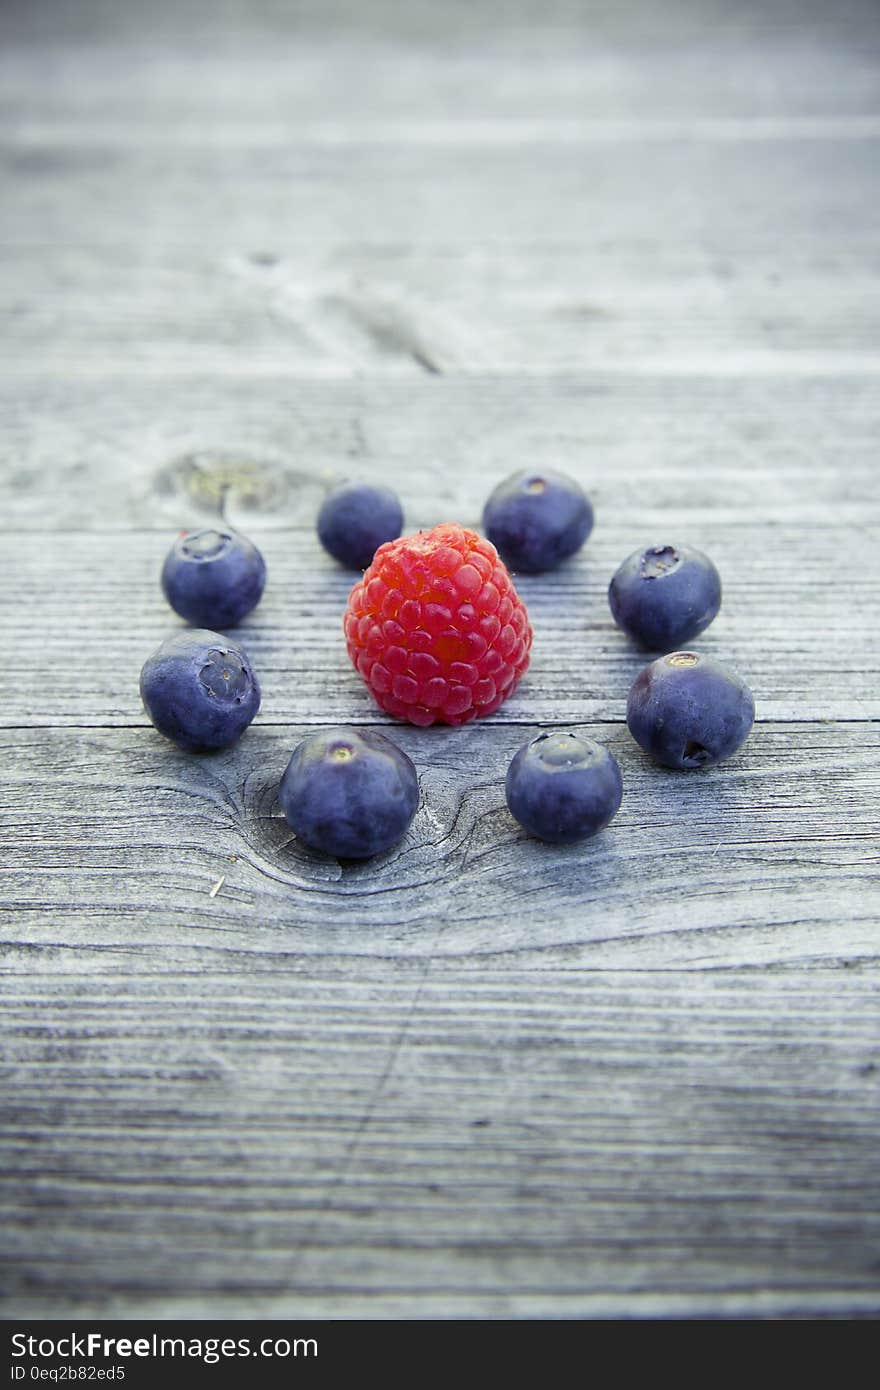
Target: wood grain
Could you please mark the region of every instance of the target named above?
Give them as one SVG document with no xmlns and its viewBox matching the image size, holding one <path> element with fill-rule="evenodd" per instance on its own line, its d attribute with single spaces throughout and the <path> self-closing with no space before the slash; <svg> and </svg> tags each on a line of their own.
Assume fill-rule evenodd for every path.
<svg viewBox="0 0 880 1390">
<path fill-rule="evenodd" d="M 476 525 L 489 487 L 517 467 L 552 466 L 574 473 L 593 499 L 598 522 L 585 561 L 608 523 L 624 529 L 632 516 L 633 547 L 641 541 L 642 525 L 700 527 L 708 520 L 775 524 L 785 545 L 805 526 L 849 525 L 857 537 L 877 534 L 876 438 L 880 425 L 880 383 L 863 375 L 669 375 L 654 373 L 438 376 L 409 367 L 403 380 L 379 374 L 343 381 L 208 377 L 153 379 L 138 372 L 91 379 L 30 377 L 0 384 L 0 418 L 9 449 L 8 466 L 0 472 L 0 501 L 11 530 L 80 532 L 157 529 L 156 559 L 180 528 L 221 510 L 244 530 L 311 529 L 326 487 L 336 479 L 366 474 L 398 486 L 411 528 L 452 519 Z"/>
<path fill-rule="evenodd" d="M 880 607 L 880 568 L 876 563 L 876 540 L 869 528 L 820 523 L 816 509 L 808 524 L 753 523 L 724 516 L 695 518 L 672 510 L 630 513 L 625 525 L 602 522 L 577 561 L 546 577 L 519 576 L 517 588 L 528 608 L 535 635 L 530 671 L 500 719 L 517 724 L 623 719 L 630 685 L 648 659 L 615 627 L 607 603 L 607 583 L 619 563 L 639 545 L 693 542 L 712 555 L 726 582 L 723 612 L 695 646 L 740 672 L 755 693 L 760 720 L 877 720 L 880 698 L 870 678 L 875 665 L 865 648 L 864 611 Z M 183 626 L 164 600 L 157 581 L 163 557 L 175 533 L 65 534 L 29 532 L 8 542 L 7 553 L 17 576 L 15 600 L 0 608 L 0 638 L 16 655 L 14 680 L 6 673 L 0 726 L 26 727 L 146 724 L 137 688 L 141 665 L 166 636 Z M 312 529 L 290 529 L 260 536 L 272 579 L 265 601 L 234 633 L 255 664 L 264 691 L 260 721 L 273 725 L 384 720 L 347 657 L 341 619 L 354 577 L 325 557 Z M 845 561 L 861 577 L 858 608 L 847 603 L 841 589 L 826 579 Z M 96 614 L 113 612 L 112 624 L 96 628 Z M 434 747 L 442 743 L 443 732 L 433 732 Z"/>
<path fill-rule="evenodd" d="M 116 246 L 58 248 L 47 285 L 44 244 L 6 252 L 0 286 L 0 306 L 8 317 L 3 356 L 14 379 L 48 370 L 73 380 L 109 375 L 197 378 L 214 375 L 251 382 L 288 374 L 335 381 L 364 374 L 564 375 L 580 371 L 689 377 L 766 375 L 820 377 L 879 373 L 880 281 L 874 252 L 880 226 L 872 220 L 855 246 L 828 262 L 814 228 L 832 210 L 843 220 L 836 145 L 833 141 L 821 168 L 811 170 L 806 189 L 821 188 L 821 196 L 785 216 L 804 228 L 793 235 L 782 225 L 755 233 L 732 209 L 723 239 L 691 251 L 693 228 L 669 225 L 663 238 L 622 238 L 617 227 L 560 228 L 554 241 L 537 241 L 531 228 L 502 239 L 490 228 L 491 245 L 475 250 L 455 227 L 438 222 L 432 245 L 416 254 L 398 241 L 346 241 L 344 217 L 321 205 L 323 224 L 307 242 L 288 235 L 297 215 L 283 216 L 271 249 L 233 252 L 221 246 L 166 258 Z M 67 218 L 80 175 L 73 169 L 53 197 Z M 536 152 L 526 147 L 508 181 L 526 185 Z M 743 169 L 753 178 L 754 150 L 737 147 Z M 173 232 L 175 238 L 202 240 L 198 223 Z M 806 162 L 790 144 L 780 158 L 799 168 Z M 584 212 L 594 224 L 594 194 L 584 193 Z M 703 178 L 715 180 L 714 160 L 705 155 Z M 245 249 L 255 236 L 242 227 L 235 232 Z M 28 284 L 44 287 L 39 299 L 22 294 Z M 459 159 L 451 159 L 449 178 L 460 179 Z M 880 122 L 868 148 L 876 161 Z M 621 156 L 601 151 L 602 166 Z M 445 286 L 441 304 L 434 290 L 439 278 Z M 643 171 L 631 170 L 632 182 L 642 185 Z M 413 170 L 408 186 L 425 178 Z"/>
<path fill-rule="evenodd" d="M 876 115 L 880 83 L 871 43 L 876 17 L 872 0 L 843 0 L 832 9 L 820 1 L 741 0 L 734 12 L 725 0 L 689 0 L 669 6 L 585 4 L 548 0 L 537 14 L 530 0 L 452 0 L 440 9 L 429 0 L 372 0 L 368 6 L 345 0 L 298 0 L 294 15 L 285 0 L 226 0 L 208 11 L 199 1 L 149 9 L 101 0 L 73 0 L 62 7 L 38 7 L 25 0 L 6 0 L 0 19 L 5 40 L 0 108 L 13 123 L 53 120 L 66 131 L 87 120 L 100 122 L 105 140 L 126 120 L 173 137 L 195 118 L 236 136 L 263 119 L 286 124 L 289 139 L 307 122 L 394 119 L 399 139 L 430 118 L 454 129 L 462 120 L 587 119 L 599 121 L 728 118 L 741 120 Z"/>
<path fill-rule="evenodd" d="M 78 950 L 97 946 L 134 952 L 290 951 L 309 956 L 519 957 L 615 967 L 632 964 L 713 966 L 876 954 L 880 783 L 876 730 L 850 724 L 759 727 L 736 760 L 696 778 L 653 767 L 618 724 L 582 725 L 614 750 L 624 774 L 625 803 L 609 832 L 583 846 L 558 848 L 528 839 L 507 813 L 503 783 L 509 759 L 533 728 L 489 722 L 457 730 L 388 730 L 416 762 L 423 794 L 419 815 L 401 845 L 374 861 L 344 864 L 309 851 L 295 841 L 277 805 L 277 782 L 305 728 L 254 729 L 228 753 L 194 760 L 165 743 L 153 730 L 40 730 L 5 735 L 4 744 L 16 757 L 5 795 L 13 828 L 30 816 L 29 831 L 4 845 L 3 883 L 16 920 L 4 935 L 9 947 L 63 943 Z"/>
<path fill-rule="evenodd" d="M 876 1204 L 877 1066 L 863 1040 L 876 1018 L 876 980 L 859 971 L 664 973 L 661 1009 L 654 976 L 634 973 L 443 970 L 379 970 L 274 958 L 270 967 L 172 973 L 152 966 L 109 975 L 21 976 L 18 1007 L 11 1013 L 2 1188 L 11 1259 L 5 1277 L 12 1309 L 61 1298 L 64 1308 L 171 1306 L 183 1262 L 190 1280 L 182 1306 L 229 1309 L 232 1283 L 237 1314 L 367 1311 L 373 1289 L 406 1314 L 460 1311 L 476 1289 L 483 1311 L 625 1312 L 647 1308 L 822 1308 L 876 1306 Z M 34 1161 L 40 1163 L 39 1206 L 32 1205 Z"/>
<path fill-rule="evenodd" d="M 254 351 L 266 361 L 260 338 L 281 351 L 275 370 L 306 356 L 312 371 L 332 367 L 335 348 L 321 339 L 322 313 L 328 335 L 345 333 L 364 245 L 386 248 L 382 264 L 370 266 L 379 298 L 410 278 L 416 294 L 408 312 L 430 311 L 451 340 L 444 351 L 503 366 L 523 339 L 507 341 L 507 326 L 535 295 L 561 318 L 558 336 L 537 322 L 538 342 L 568 365 L 567 349 L 580 329 L 580 353 L 573 365 L 602 365 L 601 356 L 585 358 L 591 307 L 618 329 L 616 346 L 637 357 L 668 346 L 663 311 L 711 319 L 724 309 L 770 323 L 770 337 L 784 346 L 803 314 L 834 314 L 822 291 L 824 279 L 834 283 L 838 237 L 872 283 L 869 305 L 854 307 L 850 333 L 876 301 L 877 127 L 856 126 L 851 141 L 832 131 L 831 138 L 685 141 L 680 137 L 591 140 L 574 130 L 574 139 L 560 140 L 551 126 L 546 139 L 497 142 L 475 139 L 431 146 L 429 165 L 422 146 L 372 142 L 256 143 L 243 149 L 176 145 L 113 148 L 45 143 L 23 149 L 13 138 L 0 146 L 9 192 L 4 210 L 4 240 L 32 247 L 31 274 L 39 270 L 39 247 L 92 245 L 92 255 L 80 252 L 86 282 L 104 262 L 108 285 L 80 315 L 72 296 L 68 328 L 51 297 L 41 307 L 62 339 L 48 333 L 41 344 L 51 363 L 63 357 L 64 331 L 81 334 L 79 348 L 87 362 L 101 352 L 101 336 L 89 347 L 89 321 L 111 315 L 125 285 L 133 314 L 139 311 L 138 284 L 145 279 L 161 325 L 162 294 L 186 279 L 178 248 L 197 247 L 203 261 L 191 275 L 195 299 L 175 348 L 180 355 L 200 329 L 199 298 L 227 279 L 226 261 L 236 273 L 224 295 L 236 312 L 232 323 L 202 299 L 211 331 L 202 358 L 226 358 L 243 345 L 234 322 L 250 304 Z M 697 270 L 711 257 L 723 283 L 693 282 L 676 290 L 663 281 L 696 245 Z M 788 250 L 797 263 L 819 262 L 816 296 L 807 305 L 784 284 Z M 534 278 L 508 289 L 504 278 L 517 275 L 516 246 L 544 244 Z M 449 292 L 438 299 L 418 262 L 454 257 Z M 751 259 L 743 301 L 730 304 L 723 271 Z M 149 359 L 151 343 L 135 331 L 125 343 L 133 361 Z M 588 277 L 559 296 L 559 279 L 583 266 L 585 246 Z M 607 293 L 604 258 L 610 271 L 632 267 L 630 281 Z M 559 246 L 570 247 L 543 288 L 539 273 Z M 776 268 L 784 283 L 770 281 L 762 304 L 761 274 Z M 487 340 L 468 330 L 468 320 L 487 319 Z M 849 321 L 840 316 L 833 331 L 838 341 Z M 470 276 L 455 264 L 455 253 L 470 264 Z M 646 314 L 642 324 L 632 316 L 639 303 Z M 266 256 L 291 263 L 273 269 Z M 408 266 L 413 242 L 423 248 Z M 97 360 L 118 367 L 113 353 Z M 772 200 L 755 194 L 774 186 Z M 705 344 L 690 340 L 695 357 Z M 369 281 L 359 292 L 369 303 Z"/>
<path fill-rule="evenodd" d="M 880 713 L 872 632 L 878 601 L 880 71 L 872 0 L 600 5 L 319 0 L 35 5 L 9 0 L 0 16 L 0 315 L 0 503 L 6 531 L 0 609 L 0 1292 L 6 1317 L 876 1317 L 880 1312 L 878 928 L 880 924 Z M 428 731 L 388 725 L 346 663 L 338 623 L 351 580 L 319 551 L 312 522 L 328 483 L 355 473 L 398 487 L 412 528 L 454 518 L 476 526 L 491 483 L 526 465 L 570 471 L 594 498 L 597 528 L 581 555 L 551 576 L 519 581 L 536 629 L 533 666 L 517 697 L 485 726 Z M 612 570 L 635 546 L 674 539 L 702 546 L 724 574 L 724 608 L 699 647 L 738 668 L 756 691 L 759 720 L 742 752 L 720 769 L 680 776 L 648 764 L 622 722 L 626 692 L 643 659 L 611 624 L 604 593 Z M 178 528 L 222 515 L 256 537 L 270 564 L 266 598 L 240 631 L 264 682 L 262 714 L 235 749 L 187 758 L 150 729 L 136 695 L 141 661 L 176 624 L 157 588 L 160 560 Z M 294 744 L 316 723 L 381 724 L 416 761 L 423 801 L 404 842 L 372 863 L 341 863 L 302 848 L 279 815 L 276 784 Z M 564 850 L 527 839 L 505 809 L 506 763 L 530 732 L 555 723 L 590 731 L 618 755 L 626 789 L 620 816 L 593 842 Z"/>
</svg>

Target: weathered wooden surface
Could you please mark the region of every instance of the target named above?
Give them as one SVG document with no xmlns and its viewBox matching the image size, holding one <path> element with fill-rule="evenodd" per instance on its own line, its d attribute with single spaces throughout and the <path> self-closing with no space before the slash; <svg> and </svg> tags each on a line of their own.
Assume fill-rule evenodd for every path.
<svg viewBox="0 0 880 1390">
<path fill-rule="evenodd" d="M 455 731 L 399 729 L 393 735 L 416 762 L 423 793 L 420 814 L 400 846 L 368 864 L 341 864 L 298 846 L 277 807 L 277 784 L 292 750 L 307 729 L 291 725 L 252 733 L 234 750 L 212 758 L 187 759 L 148 730 L 19 731 L 2 739 L 4 765 L 14 757 L 18 769 L 7 781 L 7 797 L 16 819 L 26 819 L 39 786 L 39 814 L 22 842 L 7 853 L 5 874 L 23 944 L 31 948 L 69 939 L 71 948 L 116 948 L 149 960 L 159 947 L 166 962 L 217 950 L 405 958 L 526 957 L 535 969 L 562 960 L 582 967 L 750 965 L 872 955 L 876 950 L 875 889 L 880 760 L 862 725 L 761 725 L 736 760 L 698 779 L 650 765 L 619 724 L 586 724 L 586 729 L 610 744 L 621 763 L 627 796 L 611 833 L 578 848 L 556 849 L 528 839 L 506 812 L 503 783 L 509 758 L 534 729 L 504 723 Z"/>
<path fill-rule="evenodd" d="M 0 1286 L 9 1315 L 575 1316 L 880 1313 L 879 708 L 873 629 L 879 599 L 880 21 L 873 3 L 582 5 L 349 3 L 86 3 L 3 6 L 0 62 L 1 243 L 0 504 L 7 532 L 0 620 L 3 1007 Z M 537 632 L 532 670 L 515 700 L 483 728 L 393 731 L 419 769 L 423 805 L 403 844 L 371 864 L 343 865 L 297 846 L 278 811 L 276 781 L 305 730 L 326 720 L 382 723 L 346 662 L 338 625 L 350 579 L 320 554 L 311 527 L 324 486 L 347 473 L 395 482 L 413 527 L 453 518 L 476 525 L 489 482 L 537 460 L 575 473 L 595 498 L 597 529 L 581 556 L 555 575 L 521 582 Z M 653 768 L 629 740 L 621 715 L 639 659 L 610 621 L 604 595 L 610 571 L 637 544 L 671 537 L 703 545 L 724 573 L 725 609 L 699 645 L 743 671 L 759 702 L 754 736 L 726 767 L 688 777 Z M 260 539 L 272 576 L 265 600 L 241 630 L 265 686 L 262 715 L 234 751 L 187 759 L 151 731 L 136 698 L 140 662 L 176 622 L 157 589 L 158 564 L 175 530 L 220 510 Z M 589 845 L 561 850 L 525 838 L 503 805 L 506 761 L 533 728 L 560 723 L 589 729 L 619 755 L 627 793 L 615 825 Z"/>
</svg>

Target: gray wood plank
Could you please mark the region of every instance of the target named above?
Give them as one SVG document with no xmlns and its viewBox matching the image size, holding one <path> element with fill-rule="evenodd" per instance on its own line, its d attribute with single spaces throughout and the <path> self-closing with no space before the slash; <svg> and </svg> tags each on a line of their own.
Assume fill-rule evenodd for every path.
<svg viewBox="0 0 880 1390">
<path fill-rule="evenodd" d="M 490 255 L 495 242 L 636 243 L 647 261 L 655 249 L 705 244 L 720 258 L 785 243 L 833 256 L 837 241 L 867 249 L 876 243 L 878 223 L 876 132 L 868 139 L 860 126 L 856 140 L 833 139 L 685 141 L 675 131 L 669 138 L 562 142 L 551 131 L 547 140 L 486 145 L 477 138 L 425 150 L 419 145 L 358 143 L 355 130 L 337 143 L 299 144 L 290 137 L 240 146 L 168 144 L 112 147 L 45 142 L 23 147 L 13 138 L 0 146 L 4 176 L 10 180 L 3 218 L 3 242 L 48 247 L 71 243 L 113 248 L 198 246 L 205 256 L 228 252 L 282 255 L 293 240 L 319 247 L 342 240 L 374 243 L 478 246 Z"/>
<path fill-rule="evenodd" d="M 413 529 L 452 519 L 475 525 L 491 485 L 519 467 L 556 467 L 577 477 L 596 502 L 596 542 L 607 523 L 625 527 L 633 516 L 632 547 L 639 543 L 642 525 L 702 528 L 706 522 L 768 523 L 786 534 L 828 523 L 869 528 L 877 500 L 876 443 L 880 425 L 880 387 L 875 377 L 742 373 L 720 378 L 707 372 L 684 376 L 657 371 L 613 373 L 434 375 L 409 366 L 403 379 L 370 373 L 347 381 L 311 381 L 279 374 L 256 380 L 236 375 L 180 377 L 176 369 L 155 380 L 138 371 L 84 378 L 30 374 L 0 382 L 0 423 L 7 452 L 0 478 L 0 501 L 9 531 L 111 531 L 152 528 L 171 534 L 217 512 L 222 500 L 233 522 L 252 532 L 311 527 L 326 486 L 342 476 L 372 476 L 398 487 Z M 127 542 L 120 540 L 104 565 L 116 569 L 125 559 Z M 47 562 L 59 563 L 65 541 L 47 538 Z M 847 578 L 836 566 L 823 580 L 829 590 Z"/>
<path fill-rule="evenodd" d="M 871 0 L 839 0 L 832 8 L 818 0 L 741 0 L 734 8 L 724 0 L 677 0 L 673 6 L 545 0 L 538 12 L 529 0 L 453 0 L 440 8 L 429 0 L 297 0 L 238 0 L 212 4 L 208 21 L 202 3 L 120 5 L 112 0 L 69 0 L 62 6 L 40 7 L 21 0 L 6 0 L 0 18 L 5 39 L 0 107 L 14 121 L 51 120 L 68 129 L 80 122 L 130 122 L 186 132 L 189 121 L 209 120 L 240 128 L 264 120 L 302 123 L 343 110 L 365 120 L 395 120 L 402 129 L 428 117 L 452 124 L 468 119 L 587 118 L 591 120 L 835 115 L 876 111 L 880 84 L 874 53 L 876 10 Z"/>
<path fill-rule="evenodd" d="M 220 374 L 235 380 L 282 376 L 346 378 L 366 373 L 599 374 L 653 371 L 667 376 L 880 373 L 880 273 L 874 237 L 842 229 L 833 260 L 806 234 L 794 243 L 769 233 L 758 245 L 699 246 L 675 234 L 651 244 L 628 235 L 567 239 L 462 247 L 457 239 L 415 252 L 400 245 L 347 243 L 330 227 L 311 243 L 267 236 L 274 253 L 174 245 L 58 248 L 47 267 L 45 246 L 10 246 L 0 272 L 0 310 L 7 318 L 3 355 L 16 377 L 44 370 L 78 383 L 87 374 L 185 376 Z M 812 227 L 819 208 L 805 216 Z"/>
<path fill-rule="evenodd" d="M 865 645 L 864 613 L 880 605 L 880 566 L 876 563 L 878 511 L 865 508 L 859 528 L 821 519 L 820 509 L 782 523 L 675 511 L 626 511 L 609 500 L 600 512 L 596 530 L 579 558 L 549 575 L 517 577 L 517 589 L 527 606 L 535 634 L 530 669 L 508 706 L 490 722 L 523 724 L 623 719 L 629 687 L 648 659 L 616 628 L 608 608 L 607 585 L 618 564 L 640 544 L 692 543 L 713 556 L 724 582 L 723 611 L 695 647 L 739 671 L 755 693 L 759 720 L 868 720 L 880 718 L 880 702 L 871 677 L 876 665 Z M 8 539 L 5 550 L 17 580 L 0 607 L 0 640 L 16 659 L 3 675 L 0 726 L 25 728 L 146 725 L 138 691 L 139 669 L 161 640 L 183 626 L 160 592 L 158 575 L 175 530 L 82 535 L 30 532 Z M 312 527 L 259 533 L 271 579 L 261 604 L 234 633 L 254 662 L 264 692 L 259 722 L 267 725 L 357 723 L 385 720 L 347 656 L 341 619 L 354 578 L 324 554 Z M 847 571 L 858 574 L 858 603 L 846 602 L 843 587 L 825 580 L 842 566 L 844 554 Z M 443 747 L 444 731 L 434 730 L 431 747 Z"/>
<path fill-rule="evenodd" d="M 453 732 L 399 727 L 388 731 L 416 762 L 422 790 L 421 810 L 401 845 L 376 860 L 345 864 L 303 848 L 293 837 L 277 806 L 277 783 L 303 728 L 252 729 L 235 749 L 209 758 L 187 757 L 150 730 L 46 730 L 6 735 L 3 850 L 4 942 L 10 953 L 40 946 L 74 952 L 97 948 L 176 959 L 191 952 L 292 953 L 318 962 L 326 956 L 529 960 L 609 967 L 713 967 L 844 956 L 877 958 L 880 764 L 876 727 L 850 724 L 759 727 L 735 759 L 703 774 L 674 774 L 651 765 L 620 725 L 584 725 L 610 746 L 622 765 L 625 804 L 607 833 L 584 845 L 559 849 L 528 839 L 506 811 L 503 782 L 509 760 L 531 729 L 489 722 Z"/>
<path fill-rule="evenodd" d="M 323 0 L 178 0 L 142 6 L 87 0 L 47 8 L 10 0 L 0 13 L 1 505 L 5 526 L 0 800 L 0 1290 L 8 1316 L 635 1316 L 879 1314 L 877 1144 L 880 759 L 870 617 L 877 605 L 879 74 L 873 0 L 598 4 Z M 353 472 L 400 486 L 413 528 L 452 517 L 475 525 L 491 482 L 532 463 L 573 472 L 596 500 L 597 530 L 581 557 L 552 577 L 521 581 L 538 634 L 530 679 L 499 718 L 457 731 L 390 728 L 418 765 L 423 804 L 403 844 L 369 864 L 340 864 L 299 847 L 278 812 L 276 784 L 293 744 L 319 720 L 380 721 L 344 658 L 337 622 L 351 580 L 321 556 L 311 528 L 328 481 Z M 716 771 L 680 777 L 648 765 L 622 726 L 623 699 L 640 661 L 609 621 L 603 590 L 623 554 L 673 531 L 713 553 L 725 577 L 725 610 L 699 645 L 742 669 L 758 695 L 759 723 L 741 754 Z M 235 750 L 204 759 L 182 756 L 147 726 L 135 692 L 140 661 L 173 625 L 155 578 L 173 532 L 224 511 L 266 549 L 272 582 L 242 633 L 264 680 L 264 712 Z M 528 840 L 505 811 L 502 778 L 512 751 L 540 722 L 585 727 L 619 754 L 627 791 L 619 818 L 593 843 L 564 851 Z"/>
<path fill-rule="evenodd" d="M 8 1241 L 2 1279 L 13 1309 L 44 1306 L 58 1296 L 65 1306 L 161 1308 L 222 1308 L 233 1281 L 241 1312 L 335 1313 L 375 1292 L 409 1315 L 468 1308 L 473 1313 L 726 1309 L 837 1307 L 877 1310 L 877 982 L 859 969 L 679 974 L 514 971 L 499 979 L 469 965 L 449 973 L 360 969 L 356 976 L 328 962 L 279 961 L 260 973 L 167 972 L 156 956 L 142 973 L 21 977 L 18 1003 L 9 1014 L 1 1197 Z"/>
</svg>

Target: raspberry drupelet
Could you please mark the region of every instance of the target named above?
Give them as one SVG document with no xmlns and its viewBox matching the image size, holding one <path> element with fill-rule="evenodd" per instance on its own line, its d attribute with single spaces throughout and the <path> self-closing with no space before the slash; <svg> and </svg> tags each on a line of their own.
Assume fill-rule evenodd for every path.
<svg viewBox="0 0 880 1390">
<path fill-rule="evenodd" d="M 351 592 L 343 625 L 349 654 L 380 707 L 393 716 L 423 727 L 438 722 L 455 725 L 493 713 L 513 691 L 528 666 L 533 634 L 526 610 L 495 547 L 473 531 L 451 522 L 380 545 L 371 564 Z"/>
</svg>

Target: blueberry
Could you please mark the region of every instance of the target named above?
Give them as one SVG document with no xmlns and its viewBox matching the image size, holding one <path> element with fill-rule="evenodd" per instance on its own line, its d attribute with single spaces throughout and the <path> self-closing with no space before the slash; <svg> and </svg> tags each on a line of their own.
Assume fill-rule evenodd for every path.
<svg viewBox="0 0 880 1390">
<path fill-rule="evenodd" d="M 415 767 L 409 758 L 387 737 L 373 730 L 338 727 L 313 734 L 297 746 L 281 780 L 279 798 L 284 815 L 294 832 L 305 844 L 339 858 L 367 858 L 390 848 L 404 835 L 419 805 L 419 787 Z"/>
<path fill-rule="evenodd" d="M 513 816 L 529 833 L 545 841 L 565 844 L 594 835 L 609 823 L 619 808 L 622 797 L 622 780 L 617 762 L 607 749 L 590 739 L 571 732 L 559 731 L 541 734 L 521 747 L 510 764 L 506 780 L 507 804 Z"/>
<path fill-rule="evenodd" d="M 389 488 L 360 483 L 343 483 L 328 493 L 319 511 L 317 529 L 320 541 L 329 554 L 346 567 L 355 570 L 364 570 L 369 566 L 378 547 L 385 542 L 398 538 L 403 531 L 404 517 L 398 497 Z"/>
<path fill-rule="evenodd" d="M 612 578 L 608 592 L 609 604 L 615 621 L 636 643 L 649 650 L 667 652 L 683 645 L 708 627 L 719 611 L 721 603 L 721 579 L 710 558 L 692 547 L 664 545 L 634 552 L 621 565 Z"/>
<path fill-rule="evenodd" d="M 260 687 L 244 651 L 218 633 L 203 629 L 182 631 L 163 643 L 144 664 L 140 679 L 140 692 L 147 713 L 158 731 L 188 751 L 205 752 L 227 747 L 237 740 L 254 718 L 260 706 Z"/>
<path fill-rule="evenodd" d="M 563 474 L 550 470 L 539 472 L 524 470 L 510 476 L 495 488 L 484 507 L 483 526 L 488 538 L 495 546 L 506 563 L 514 570 L 527 573 L 536 573 L 552 569 L 580 548 L 593 528 L 593 508 L 577 482 Z"/>
<path fill-rule="evenodd" d="M 246 538 L 227 528 L 207 528 L 180 533 L 165 559 L 161 577 L 162 588 L 171 607 L 188 622 L 203 628 L 227 628 L 235 625 L 256 606 L 262 595 L 266 578 L 266 566 L 258 549 Z"/>
<path fill-rule="evenodd" d="M 718 663 L 692 652 L 680 651 L 659 658 L 641 670 L 630 691 L 627 706 L 627 721 L 632 737 L 657 761 L 671 768 L 682 769 L 710 766 L 730 757 L 747 738 L 754 720 L 754 701 L 750 690 L 740 678 Z"/>
</svg>

